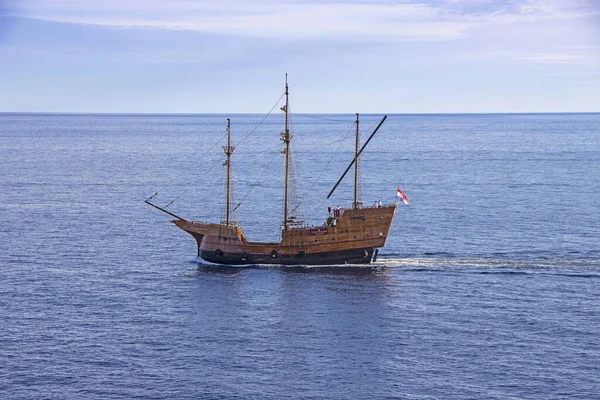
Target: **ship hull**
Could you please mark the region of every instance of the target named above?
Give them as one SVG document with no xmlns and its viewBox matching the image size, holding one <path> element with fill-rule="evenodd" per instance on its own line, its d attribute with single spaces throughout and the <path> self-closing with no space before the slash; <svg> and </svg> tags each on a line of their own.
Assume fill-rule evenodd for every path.
<svg viewBox="0 0 600 400">
<path fill-rule="evenodd" d="M 305 253 L 289 254 L 252 254 L 228 253 L 217 251 L 201 250 L 199 255 L 203 259 L 209 262 L 218 264 L 239 265 L 267 264 L 282 265 L 328 265 L 351 264 L 368 264 L 376 260 L 377 253 L 377 249 L 372 248 L 366 248 L 303 254 Z"/>
<path fill-rule="evenodd" d="M 397 206 L 393 204 L 388 206 L 350 209 L 335 214 L 327 219 L 326 223 L 318 227 L 292 227 L 282 233 L 282 240 L 278 242 L 249 242 L 240 227 L 232 225 L 186 221 L 181 219 L 173 221 L 179 228 L 190 234 L 196 239 L 199 257 L 211 263 L 230 265 L 272 264 L 277 265 L 343 265 L 368 264 L 376 260 L 378 249 L 384 247 Z"/>
</svg>

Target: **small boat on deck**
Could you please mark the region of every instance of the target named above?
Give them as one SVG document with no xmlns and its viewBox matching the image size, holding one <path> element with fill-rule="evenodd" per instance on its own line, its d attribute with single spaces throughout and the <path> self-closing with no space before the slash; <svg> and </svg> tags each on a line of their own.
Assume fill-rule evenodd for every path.
<svg viewBox="0 0 600 400">
<path fill-rule="evenodd" d="M 379 249 L 385 245 L 397 208 L 397 203 L 384 205 L 380 203 L 366 208 L 358 198 L 358 164 L 359 156 L 384 122 L 387 116 L 383 118 L 363 146 L 359 150 L 359 114 L 356 114 L 356 134 L 354 158 L 327 197 L 329 198 L 349 171 L 354 165 L 354 200 L 350 207 L 344 209 L 337 207 L 330 211 L 323 225 L 316 227 L 311 227 L 297 218 L 290 206 L 290 144 L 294 135 L 290 133 L 289 122 L 289 90 L 286 76 L 285 94 L 285 104 L 281 109 L 285 115 L 284 131 L 280 135 L 284 145 L 285 165 L 283 216 L 279 242 L 255 242 L 248 239 L 239 223 L 231 219 L 231 157 L 236 147 L 231 145 L 231 134 L 229 118 L 227 128 L 227 145 L 222 147 L 226 156 L 226 177 L 225 220 L 220 222 L 200 222 L 187 220 L 151 202 L 156 193 L 144 202 L 176 218 L 172 222 L 178 227 L 189 234 L 196 240 L 198 256 L 211 263 L 233 265 L 258 264 L 305 265 L 366 264 L 376 261 Z"/>
</svg>

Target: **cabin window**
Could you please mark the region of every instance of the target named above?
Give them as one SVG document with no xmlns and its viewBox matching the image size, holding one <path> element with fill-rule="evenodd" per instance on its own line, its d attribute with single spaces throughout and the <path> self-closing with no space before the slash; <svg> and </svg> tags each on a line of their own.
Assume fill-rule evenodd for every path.
<svg viewBox="0 0 600 400">
<path fill-rule="evenodd" d="M 382 236 L 383 238 L 383 234 L 381 231 L 379 234 L 380 239 Z"/>
<path fill-rule="evenodd" d="M 380 220 L 383 220 L 383 216 L 380 216 Z"/>
</svg>

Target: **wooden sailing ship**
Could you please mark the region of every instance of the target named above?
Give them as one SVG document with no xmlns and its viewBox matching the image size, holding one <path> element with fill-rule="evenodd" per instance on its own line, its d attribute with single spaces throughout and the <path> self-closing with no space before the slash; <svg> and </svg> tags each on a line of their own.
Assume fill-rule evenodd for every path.
<svg viewBox="0 0 600 400">
<path fill-rule="evenodd" d="M 359 151 L 359 114 L 356 114 L 356 134 L 354 158 L 327 197 L 329 198 L 350 169 L 354 165 L 354 200 L 351 207 L 345 209 L 337 207 L 330 211 L 323 226 L 310 227 L 290 214 L 289 200 L 290 160 L 290 143 L 294 135 L 289 132 L 289 92 L 286 78 L 285 95 L 285 106 L 281 108 L 285 115 L 285 126 L 280 138 L 284 142 L 285 168 L 283 218 L 281 228 L 281 240 L 277 242 L 255 242 L 248 240 L 239 224 L 231 220 L 231 157 L 236 147 L 231 145 L 230 119 L 227 126 L 227 146 L 222 146 L 226 156 L 226 220 L 219 223 L 189 221 L 151 202 L 152 196 L 146 203 L 176 218 L 172 222 L 196 239 L 198 256 L 211 263 L 240 265 L 251 264 L 312 265 L 363 264 L 371 263 L 377 259 L 378 249 L 385 245 L 397 208 L 396 204 L 383 205 L 379 203 L 371 207 L 364 207 L 358 196 L 358 162 L 359 156 L 385 120 L 386 115 Z"/>
</svg>

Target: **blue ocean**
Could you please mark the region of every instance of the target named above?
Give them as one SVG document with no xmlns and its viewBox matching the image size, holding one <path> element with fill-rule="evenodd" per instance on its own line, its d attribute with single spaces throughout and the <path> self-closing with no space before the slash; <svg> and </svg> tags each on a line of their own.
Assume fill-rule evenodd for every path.
<svg viewBox="0 0 600 400">
<path fill-rule="evenodd" d="M 225 169 L 223 159 L 227 118 L 231 118 L 234 213 L 251 241 L 278 241 L 283 205 L 283 160 L 279 135 L 283 128 L 282 115 L 73 115 L 0 113 L 0 397 L 6 399 L 600 399 L 600 114 L 390 115 L 360 158 L 360 197 L 367 206 L 379 201 L 393 204 L 398 186 L 411 202 L 399 205 L 390 236 L 377 261 L 367 267 L 288 268 L 273 266 L 218 267 L 197 259 L 195 240 L 170 222 L 173 218 L 143 203 L 149 197 L 173 213 L 192 220 L 218 222 L 224 218 Z M 353 176 L 348 175 L 329 201 L 326 196 L 351 160 L 354 152 L 354 115 L 297 114 L 292 117 L 292 147 L 297 215 L 311 225 L 323 224 L 329 207 L 350 207 L 353 194 Z M 361 115 L 361 142 L 365 141 L 383 116 Z"/>
</svg>

